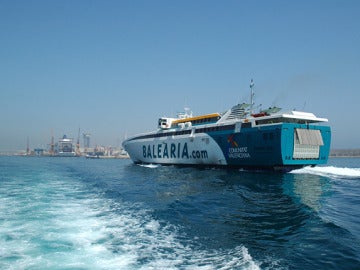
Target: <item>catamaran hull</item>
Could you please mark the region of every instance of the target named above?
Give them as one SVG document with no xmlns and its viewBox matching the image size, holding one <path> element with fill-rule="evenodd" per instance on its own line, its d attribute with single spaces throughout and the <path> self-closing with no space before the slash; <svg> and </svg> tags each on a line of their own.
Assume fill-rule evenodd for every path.
<svg viewBox="0 0 360 270">
<path fill-rule="evenodd" d="M 199 165 L 226 165 L 226 160 L 219 146 L 213 138 L 206 134 L 199 134 L 198 136 L 191 138 L 187 136 L 178 136 L 175 138 L 147 139 L 132 141 L 124 144 L 125 149 L 135 163 L 145 163 L 168 164 Z"/>
<path fill-rule="evenodd" d="M 201 132 L 193 129 L 191 133 L 183 135 L 174 135 L 174 133 L 158 133 L 154 132 L 154 136 L 149 135 L 130 138 L 122 143 L 134 163 L 173 165 L 215 166 L 261 169 L 271 169 L 285 171 L 311 165 L 326 164 L 329 155 L 331 132 L 328 126 L 314 126 L 302 124 L 284 123 L 282 124 L 258 127 L 243 128 L 239 131 L 232 128 L 207 132 Z"/>
</svg>

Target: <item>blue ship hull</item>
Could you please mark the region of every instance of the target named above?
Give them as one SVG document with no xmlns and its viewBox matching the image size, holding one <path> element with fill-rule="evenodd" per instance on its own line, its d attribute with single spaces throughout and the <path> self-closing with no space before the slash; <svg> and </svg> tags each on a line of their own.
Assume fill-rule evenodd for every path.
<svg viewBox="0 0 360 270">
<path fill-rule="evenodd" d="M 287 123 L 278 124 L 280 125 L 252 128 L 242 128 L 241 132 L 237 133 L 211 133 L 209 134 L 219 145 L 227 161 L 227 166 L 251 169 L 264 169 L 289 170 L 305 166 L 313 166 L 327 163 L 330 150 L 331 134 L 330 126 L 323 126 Z M 301 129 L 320 130 L 323 141 L 323 145 L 319 146 L 319 153 L 317 158 L 310 158 L 303 157 L 295 158 L 294 155 L 295 144 L 294 139 L 295 129 Z"/>
</svg>

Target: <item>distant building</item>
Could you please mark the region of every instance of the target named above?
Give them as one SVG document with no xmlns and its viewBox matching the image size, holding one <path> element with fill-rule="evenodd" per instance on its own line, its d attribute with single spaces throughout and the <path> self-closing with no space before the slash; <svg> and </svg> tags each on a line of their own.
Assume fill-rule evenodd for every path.
<svg viewBox="0 0 360 270">
<path fill-rule="evenodd" d="M 87 133 L 83 133 L 84 147 L 86 153 L 86 149 L 90 148 L 90 134 Z"/>
</svg>

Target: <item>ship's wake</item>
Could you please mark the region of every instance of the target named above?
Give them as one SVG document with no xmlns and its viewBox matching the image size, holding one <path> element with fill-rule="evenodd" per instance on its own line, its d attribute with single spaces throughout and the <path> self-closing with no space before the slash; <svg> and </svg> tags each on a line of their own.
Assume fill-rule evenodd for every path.
<svg viewBox="0 0 360 270">
<path fill-rule="evenodd" d="M 182 228 L 154 218 L 151 209 L 146 209 L 142 203 L 128 203 L 119 199 L 110 199 L 102 196 L 99 188 L 92 189 L 77 178 L 68 177 L 51 172 L 19 176 L 13 175 L 11 180 L 2 180 L 0 188 L 0 218 L 1 222 L 0 231 L 0 269 L 99 269 L 213 269 L 260 269 L 259 263 L 254 260 L 245 246 L 240 244 L 234 248 L 224 249 L 204 249 L 191 239 L 184 239 L 181 232 Z"/>
<path fill-rule="evenodd" d="M 360 168 L 350 168 L 342 167 L 326 166 L 320 167 L 304 167 L 304 168 L 291 171 L 291 173 L 296 174 L 310 174 L 322 176 L 339 179 L 343 178 L 352 179 L 360 179 Z"/>
</svg>

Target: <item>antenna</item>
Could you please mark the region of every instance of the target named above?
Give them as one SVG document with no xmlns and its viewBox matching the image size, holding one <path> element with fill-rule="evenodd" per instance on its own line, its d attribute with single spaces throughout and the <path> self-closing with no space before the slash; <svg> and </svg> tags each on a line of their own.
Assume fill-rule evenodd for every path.
<svg viewBox="0 0 360 270">
<path fill-rule="evenodd" d="M 305 99 L 302 110 L 305 111 L 306 104 L 306 100 Z"/>
<path fill-rule="evenodd" d="M 254 94 L 253 90 L 254 84 L 253 79 L 251 79 L 250 86 L 250 93 L 251 91 L 250 96 L 250 112 L 252 115 L 253 111 L 253 107 L 254 103 L 253 98 L 254 100 Z"/>
</svg>

